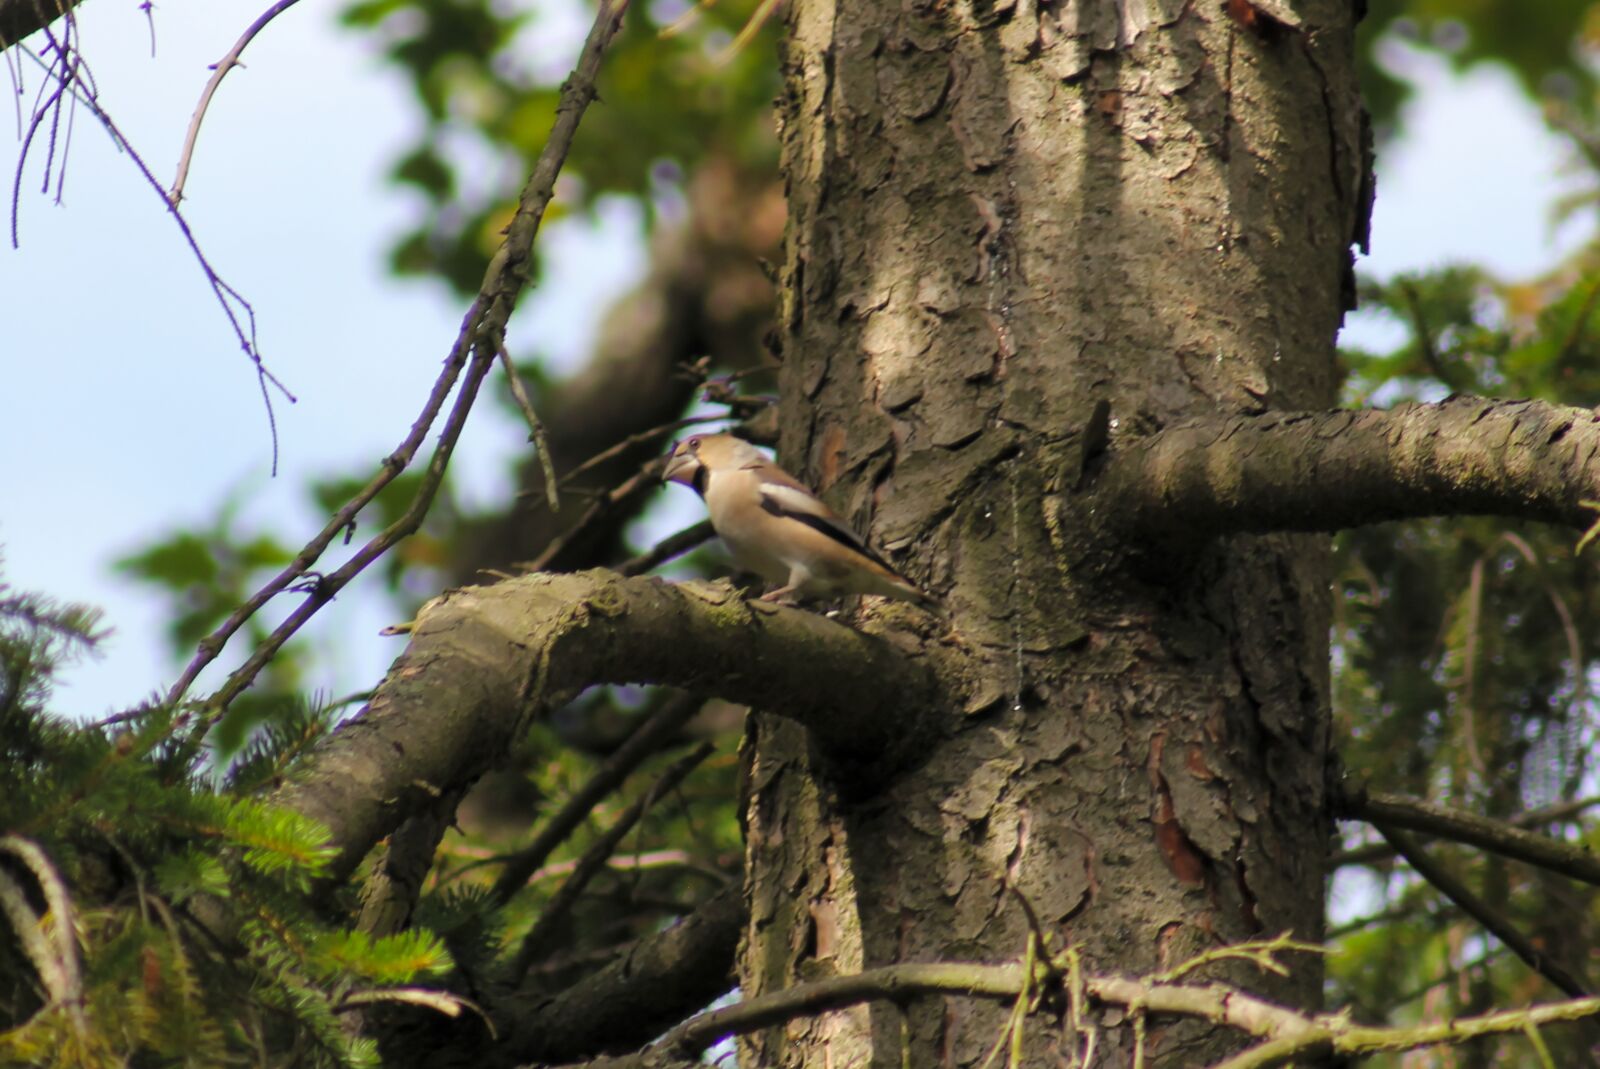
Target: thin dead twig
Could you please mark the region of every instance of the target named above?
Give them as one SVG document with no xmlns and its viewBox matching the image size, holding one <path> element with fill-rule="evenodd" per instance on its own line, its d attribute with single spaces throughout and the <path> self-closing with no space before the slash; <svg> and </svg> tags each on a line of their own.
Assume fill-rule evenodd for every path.
<svg viewBox="0 0 1600 1069">
<path fill-rule="evenodd" d="M 208 720 L 214 719 L 248 685 L 288 638 L 354 577 L 395 544 L 419 528 L 430 507 L 484 376 L 503 344 L 508 320 L 526 283 L 533 242 L 583 114 L 595 95 L 595 82 L 605 50 L 618 31 L 630 0 L 602 0 L 573 72 L 563 85 L 551 134 L 519 198 L 518 209 L 486 271 L 485 277 L 419 418 L 397 451 L 385 459 L 381 470 L 282 571 L 200 644 L 201 648 L 167 696 L 169 704 L 178 701 L 233 634 L 269 600 L 304 576 L 339 532 L 353 527 L 357 513 L 407 466 L 430 429 L 457 377 L 466 369 L 461 388 L 417 492 L 404 514 L 363 546 L 343 567 L 316 581 L 305 599 L 208 701 Z"/>
<path fill-rule="evenodd" d="M 580 826 L 600 800 L 617 788 L 646 760 L 661 749 L 700 709 L 702 702 L 691 695 L 675 695 L 634 731 L 627 739 L 560 808 L 526 847 L 507 858 L 503 869 L 491 892 L 491 901 L 502 906 L 526 884 L 554 850 Z"/>
<path fill-rule="evenodd" d="M 1587 998 L 1586 986 L 1537 948 L 1513 925 L 1456 878 L 1433 861 L 1408 834 L 1389 824 L 1372 820 L 1373 825 L 1419 875 L 1480 924 L 1531 968 L 1572 998 Z"/>
<path fill-rule="evenodd" d="M 176 177 L 170 191 L 166 194 L 169 204 L 175 207 L 180 203 L 201 124 L 213 97 L 223 78 L 235 67 L 242 67 L 239 57 L 257 34 L 281 13 L 294 5 L 299 0 L 278 0 L 248 27 L 225 56 L 211 67 L 213 73 L 204 88 L 187 130 L 178 163 Z"/>
<path fill-rule="evenodd" d="M 66 94 L 89 111 L 106 130 L 114 145 L 132 161 L 148 185 L 158 193 L 202 271 L 244 354 L 253 363 L 267 416 L 272 444 L 272 473 L 276 475 L 279 458 L 279 443 L 271 391 L 275 390 L 292 404 L 297 402 L 296 396 L 267 368 L 258 348 L 254 307 L 216 271 L 205 254 L 182 212 L 170 201 L 155 174 L 99 102 L 93 76 L 74 44 L 58 41 L 49 29 L 44 29 L 49 51 L 55 58 L 49 63 L 27 48 L 19 49 L 45 71 L 47 78 L 53 78 L 58 88 L 42 109 L 58 110 Z M 37 108 L 19 159 L 13 191 L 11 227 L 12 245 L 19 248 L 20 185 L 30 142 L 45 111 Z"/>
<path fill-rule="evenodd" d="M 530 400 L 508 351 L 502 341 L 497 346 L 497 351 L 507 378 L 511 395 L 530 429 L 529 440 L 534 444 L 540 462 L 545 484 L 546 501 L 553 513 L 559 511 L 560 503 L 558 483 L 545 428 Z"/>
<path fill-rule="evenodd" d="M 606 862 L 619 844 L 649 809 L 664 795 L 673 789 L 716 748 L 708 741 L 671 765 L 643 796 L 636 800 L 598 840 L 586 851 L 573 875 L 564 883 L 524 939 L 512 964 L 510 972 L 513 983 L 520 982 L 538 955 L 543 952 L 551 936 L 565 920 L 585 887 L 606 866 Z"/>
<path fill-rule="evenodd" d="M 617 570 L 625 576 L 635 576 L 649 571 L 661 564 L 693 549 L 715 536 L 715 532 L 709 520 L 702 520 L 665 538 L 650 549 L 630 559 L 619 566 Z"/>
</svg>

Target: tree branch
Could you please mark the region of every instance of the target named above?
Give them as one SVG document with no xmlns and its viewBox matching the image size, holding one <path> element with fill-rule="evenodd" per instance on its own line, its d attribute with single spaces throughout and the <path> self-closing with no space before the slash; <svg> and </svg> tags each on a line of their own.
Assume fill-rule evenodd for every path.
<svg viewBox="0 0 1600 1069">
<path fill-rule="evenodd" d="M 672 697 L 629 737 L 617 751 L 607 758 L 584 785 L 567 799 L 528 845 L 507 859 L 490 893 L 493 902 L 503 905 L 528 882 L 554 849 L 567 839 L 588 817 L 600 800 L 623 783 L 638 766 L 661 749 L 699 710 L 702 703 L 686 694 Z"/>
<path fill-rule="evenodd" d="M 345 505 L 280 574 L 263 587 L 200 644 L 199 651 L 167 695 L 167 703 L 176 704 L 203 669 L 219 655 L 224 645 L 266 602 L 313 572 L 308 571 L 340 533 L 353 531 L 357 514 L 408 465 L 431 427 L 457 377 L 466 369 L 466 376 L 414 499 L 401 517 L 369 541 L 345 565 L 326 576 L 315 576 L 304 601 L 270 634 L 207 702 L 213 717 L 248 686 L 281 646 L 365 567 L 422 525 L 482 380 L 504 343 L 508 321 L 528 280 L 533 244 L 582 116 L 596 94 L 595 83 L 605 51 L 619 29 L 630 0 L 602 0 L 572 74 L 563 85 L 551 133 L 521 193 L 516 212 L 488 266 L 479 292 L 463 318 L 461 328 L 422 412 L 399 448 L 386 459 L 373 479 Z"/>
<path fill-rule="evenodd" d="M 583 890 L 602 869 L 619 844 L 649 809 L 666 793 L 672 790 L 716 748 L 707 741 L 671 765 L 647 792 L 634 801 L 582 856 L 577 867 L 548 904 L 524 939 L 511 965 L 510 974 L 513 983 L 520 983 L 534 961 L 545 949 L 558 928 L 565 925 L 567 917 Z"/>
<path fill-rule="evenodd" d="M 224 57 L 212 66 L 213 73 L 204 88 L 188 127 L 180 154 L 175 180 L 167 196 L 170 203 L 175 206 L 181 202 L 188 172 L 202 122 L 211 101 L 221 82 L 233 68 L 243 66 L 239 58 L 257 34 L 270 22 L 298 0 L 277 0 L 267 10 L 253 21 Z"/>
<path fill-rule="evenodd" d="M 742 888 L 735 886 L 719 892 L 681 923 L 640 941 L 624 956 L 554 995 L 542 993 L 531 1003 L 526 995 L 515 997 L 525 1004 L 501 1006 L 497 1018 L 510 1033 L 496 1049 L 497 1064 L 552 1063 L 604 1053 L 621 1053 L 644 1045 L 730 989 L 734 982 L 732 968 L 740 931 L 748 918 Z"/>
<path fill-rule="evenodd" d="M 1593 411 L 1532 401 L 1509 401 L 1462 397 L 1435 404 L 1408 404 L 1389 410 L 1284 413 L 1188 423 L 1139 439 L 1118 441 L 1092 473 L 1076 503 L 1122 535 L 1149 541 L 1180 528 L 1185 538 L 1241 532 L 1328 531 L 1393 520 L 1438 515 L 1485 514 L 1546 521 L 1584 529 L 1597 519 L 1584 500 L 1600 498 L 1600 418 Z"/>
<path fill-rule="evenodd" d="M 1459 1043 L 1486 1035 L 1514 1033 L 1549 1023 L 1577 1020 L 1600 1014 L 1600 999 L 1587 998 L 1410 1027 L 1365 1027 L 1339 1014 L 1308 1015 L 1264 1000 L 1223 984 L 1179 984 L 1118 977 L 1087 977 L 1081 990 L 1093 1004 L 1122 1008 L 1132 1018 L 1151 1014 L 1197 1018 L 1234 1029 L 1263 1042 L 1213 1067 L 1217 1069 L 1262 1069 L 1318 1052 L 1358 1055 Z M 797 1018 L 872 1001 L 901 1002 L 918 995 L 961 995 L 999 1000 L 1016 999 L 1026 984 L 1039 985 L 1039 976 L 1028 978 L 1020 964 L 913 963 L 894 965 L 795 987 L 697 1016 L 667 1034 L 648 1050 L 630 1056 L 587 1063 L 589 1069 L 645 1069 L 694 1064 L 694 1056 L 720 1039 L 776 1025 Z M 1055 974 L 1046 983 L 1059 986 L 1066 978 Z M 1043 999 L 1041 1005 L 1057 1005 L 1059 1000 Z"/>
<path fill-rule="evenodd" d="M 654 683 L 675 686 L 789 716 L 807 726 L 822 751 L 842 760 L 895 762 L 929 734 L 914 721 L 921 709 L 933 707 L 938 680 L 928 658 L 911 656 L 878 636 L 864 634 L 814 613 L 743 600 L 725 584 L 671 584 L 595 571 L 575 574 L 535 574 L 485 587 L 455 590 L 425 605 L 413 627 L 410 645 L 360 715 L 340 729 L 308 759 L 308 772 L 280 790 L 274 800 L 326 824 L 339 856 L 329 870 L 331 880 L 342 879 L 379 838 L 438 794 L 475 779 L 507 753 L 528 722 L 587 686 L 605 683 Z"/>
<path fill-rule="evenodd" d="M 1372 824 L 1394 847 L 1416 872 L 1485 928 L 1530 967 L 1563 992 L 1574 998 L 1585 998 L 1587 993 L 1584 985 L 1530 942 L 1524 935 L 1461 882 L 1427 856 L 1410 836 L 1375 819 Z"/>
<path fill-rule="evenodd" d="M 1586 850 L 1488 818 L 1457 809 L 1394 794 L 1358 794 L 1344 798 L 1337 815 L 1409 830 L 1472 845 L 1591 884 L 1600 885 L 1600 862 Z"/>
<path fill-rule="evenodd" d="M 1583 798 L 1523 812 L 1511 818 L 1510 824 L 1517 829 L 1528 829 L 1551 823 L 1566 821 L 1588 809 L 1600 804 L 1600 795 Z M 1330 867 L 1335 868 L 1347 865 L 1368 865 L 1394 858 L 1395 851 L 1384 842 L 1379 841 L 1336 852 L 1329 860 Z M 1341 808 L 1334 816 L 1347 812 L 1350 801 L 1348 797 L 1339 802 Z"/>
<path fill-rule="evenodd" d="M 58 18 L 64 17 L 78 5 L 79 0 L 0 0 L 0 53 L 34 33 L 50 25 Z"/>
</svg>

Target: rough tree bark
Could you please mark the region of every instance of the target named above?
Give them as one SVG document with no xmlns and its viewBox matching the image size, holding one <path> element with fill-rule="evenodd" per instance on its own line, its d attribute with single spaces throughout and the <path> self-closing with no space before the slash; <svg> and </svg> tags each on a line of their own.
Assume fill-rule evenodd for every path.
<svg viewBox="0 0 1600 1069">
<path fill-rule="evenodd" d="M 1320 938 L 1328 763 L 1327 567 L 1319 536 L 1166 539 L 1157 555 L 1074 514 L 1072 495 L 1097 401 L 1109 403 L 1113 443 L 1193 417 L 1328 407 L 1335 399 L 1333 344 L 1349 290 L 1350 246 L 1364 228 L 1361 116 L 1352 70 L 1352 4 L 1222 2 L 902 4 L 801 0 L 789 6 L 780 115 L 791 212 L 783 284 L 782 457 L 955 610 L 948 634 L 929 626 L 914 641 L 975 654 L 967 707 L 921 710 L 937 740 L 931 757 L 885 786 L 817 765 L 800 728 L 772 717 L 756 718 L 748 822 L 749 919 L 739 965 L 746 996 L 898 961 L 1015 959 L 1029 930 L 1008 883 L 1100 969 L 1146 973 L 1216 945 L 1287 931 Z M 907 1009 L 856 1007 L 774 1028 L 749 1040 L 751 1065 L 902 1065 L 975 1064 L 994 1040 L 1004 1009 L 960 999 L 921 999 Z M 1201 1064 L 1236 1041 L 1185 1023 L 1151 1033 L 1157 1064 Z M 1270 997 L 1308 1007 L 1318 1000 L 1319 967 L 1302 960 L 1288 977 L 1235 976 Z"/>
</svg>

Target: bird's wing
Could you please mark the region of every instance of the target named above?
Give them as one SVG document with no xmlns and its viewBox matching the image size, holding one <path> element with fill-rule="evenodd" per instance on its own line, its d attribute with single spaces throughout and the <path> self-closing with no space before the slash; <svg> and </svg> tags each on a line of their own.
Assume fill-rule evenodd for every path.
<svg viewBox="0 0 1600 1069">
<path fill-rule="evenodd" d="M 859 554 L 897 578 L 900 573 L 858 535 L 830 508 L 800 482 L 773 465 L 747 465 L 745 470 L 755 471 L 760 479 L 761 507 L 770 514 L 802 523 L 849 549 Z"/>
</svg>

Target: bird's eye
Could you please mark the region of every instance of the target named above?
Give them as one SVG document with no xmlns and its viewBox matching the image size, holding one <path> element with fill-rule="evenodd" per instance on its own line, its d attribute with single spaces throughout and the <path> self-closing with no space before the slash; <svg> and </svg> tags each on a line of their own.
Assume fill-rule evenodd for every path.
<svg viewBox="0 0 1600 1069">
<path fill-rule="evenodd" d="M 698 451 L 701 444 L 701 438 L 697 437 L 692 437 L 687 440 L 687 447 L 691 452 Z"/>
</svg>

